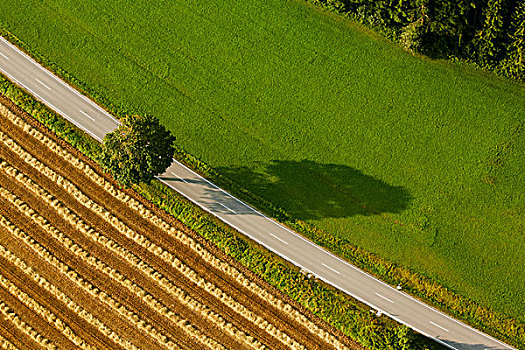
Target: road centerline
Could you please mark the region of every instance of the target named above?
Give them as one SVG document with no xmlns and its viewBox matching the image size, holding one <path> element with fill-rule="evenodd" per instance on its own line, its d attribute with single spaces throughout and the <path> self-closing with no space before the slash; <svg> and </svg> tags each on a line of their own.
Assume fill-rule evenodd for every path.
<svg viewBox="0 0 525 350">
<path fill-rule="evenodd" d="M 170 173 L 175 176 L 183 182 L 186 183 L 188 183 L 188 181 L 186 181 L 186 180 L 175 173 L 173 172 Z"/>
<path fill-rule="evenodd" d="M 394 304 L 394 302 L 388 298 L 378 293 L 375 293 L 376 295 L 393 304 Z"/>
<path fill-rule="evenodd" d="M 447 332 L 449 332 L 449 330 L 431 321 L 428 322 L 433 325 L 434 325 L 434 326 L 439 328 Z"/>
<path fill-rule="evenodd" d="M 324 263 L 321 264 L 328 269 L 329 269 L 338 274 L 342 274 L 340 272 L 333 268 L 329 266 Z"/>
<path fill-rule="evenodd" d="M 93 118 L 85 112 L 83 110 L 79 109 L 79 112 L 83 114 L 83 115 L 87 117 L 93 121 L 95 121 L 95 119 Z"/>
<path fill-rule="evenodd" d="M 222 206 L 233 213 L 236 214 L 236 212 L 222 203 L 219 202 L 218 204 Z"/>
<path fill-rule="evenodd" d="M 35 80 L 47 89 L 49 90 L 53 90 L 51 88 L 37 78 L 35 78 Z"/>
<path fill-rule="evenodd" d="M 6 59 L 9 60 L 10 60 L 8 56 L 7 56 L 1 52 L 0 51 L 0 56 L 1 56 Z"/>
<path fill-rule="evenodd" d="M 287 242 L 274 234 L 273 233 L 269 233 L 271 236 L 285 244 L 288 245 L 288 242 Z"/>
</svg>

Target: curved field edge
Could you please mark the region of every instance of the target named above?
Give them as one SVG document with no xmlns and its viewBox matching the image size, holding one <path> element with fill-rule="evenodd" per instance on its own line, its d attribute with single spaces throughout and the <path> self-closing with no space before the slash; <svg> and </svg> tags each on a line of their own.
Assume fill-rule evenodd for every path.
<svg viewBox="0 0 525 350">
<path fill-rule="evenodd" d="M 512 54 L 501 52 L 509 48 L 517 48 L 520 42 L 519 35 L 523 36 L 523 32 L 519 30 L 519 23 L 523 23 L 523 16 L 519 17 L 520 6 L 523 10 L 525 4 L 516 2 L 499 3 L 499 8 L 492 7 L 494 3 L 470 3 L 471 9 L 479 8 L 476 19 L 487 25 L 490 20 L 492 25 L 497 22 L 507 24 L 498 28 L 509 32 L 504 33 L 500 32 L 492 37 L 493 41 L 488 45 L 499 45 L 499 53 L 489 52 L 497 59 L 487 60 L 486 52 L 491 51 L 486 47 L 477 47 L 473 51 L 477 53 L 481 51 L 482 58 L 467 54 L 463 49 L 472 43 L 472 38 L 465 40 L 465 36 L 471 35 L 479 30 L 485 31 L 486 27 L 482 29 L 473 23 L 469 23 L 471 29 L 459 33 L 460 29 L 456 27 L 458 31 L 454 36 L 463 38 L 462 42 L 455 49 L 431 46 L 440 35 L 432 31 L 438 28 L 444 29 L 443 18 L 448 14 L 449 25 L 457 25 L 457 21 L 450 19 L 455 14 L 446 11 L 451 9 L 445 3 L 439 8 L 434 7 L 433 18 L 427 17 L 428 12 L 418 12 L 428 10 L 428 2 L 416 3 L 422 6 L 415 12 L 414 3 L 403 2 L 393 3 L 374 14 L 376 7 L 366 6 L 366 2 L 338 0 L 302 0 L 317 7 L 358 22 L 388 38 L 412 53 L 423 54 L 434 57 L 438 57 L 453 62 L 474 67 L 519 82 L 525 82 L 523 61 L 518 58 L 511 58 Z M 457 5 L 456 10 L 460 9 L 462 4 L 447 2 L 452 6 Z M 468 9 L 463 7 L 464 12 L 458 11 L 467 18 Z M 428 22 L 435 22 L 433 30 L 428 27 Z M 416 28 L 422 23 L 424 28 L 423 33 Z M 507 8 L 514 5 L 514 14 Z M 391 18 L 394 12 L 402 17 Z M 502 8 L 508 11 L 504 13 L 498 10 Z M 388 19 L 395 19 L 389 23 Z M 517 55 L 521 54 L 518 48 Z M 407 12 L 412 12 L 408 17 Z M 439 11 L 443 11 L 440 17 Z M 421 37 L 429 34 L 426 38 Z M 514 40 L 514 45 L 510 43 Z"/>
<path fill-rule="evenodd" d="M 318 325 L 320 321 L 321 322 L 320 324 L 322 327 L 326 327 L 327 326 L 326 324 L 322 322 L 320 320 L 310 313 L 306 313 L 309 315 L 316 321 L 314 324 L 317 323 Z M 278 293 L 275 295 L 283 296 L 285 301 L 287 300 L 290 301 L 292 300 L 288 299 L 282 294 L 272 288 L 269 288 L 274 291 L 272 292 Z M 121 194 L 126 196 L 131 195 L 131 198 L 135 197 L 133 196 L 131 191 L 127 191 L 129 192 L 127 194 L 123 193 Z M 229 263 L 234 263 L 234 266 L 239 266 L 237 265 L 239 264 L 232 260 L 228 260 L 231 262 Z M 341 334 L 337 332 L 336 333 L 343 339 L 347 338 Z M 152 208 L 151 205 L 147 204 L 145 206 L 147 209 L 149 206 L 150 210 Z M 224 256 L 222 252 L 218 251 L 217 252 L 222 256 Z M 299 306 L 300 310 L 305 311 L 306 311 L 305 309 Z M 138 203 L 144 202 L 144 200 L 140 200 L 140 198 Z M 292 303 L 298 306 L 297 303 L 293 302 Z M 362 348 L 358 346 L 353 348 Z M 277 300 L 274 296 L 273 298 L 272 300 L 274 299 Z M 149 217 L 149 215 L 145 215 L 148 217 Z M 271 295 L 268 295 L 269 298 Z M 142 205 L 144 204 L 140 204 L 138 205 Z M 283 304 L 281 305 L 285 305 L 287 304 Z M 136 199 L 132 199 L 135 200 L 136 202 Z M 13 107 L 12 105 L 11 107 Z M 34 124 L 33 122 L 32 124 Z M 90 164 L 92 164 L 91 162 Z M 21 177 L 20 179 L 22 179 Z M 197 241 L 199 241 L 198 239 Z M 253 276 L 252 274 L 251 276 Z M 269 285 L 268 287 L 270 287 Z M 202 245 L 202 242 L 201 243 Z M 327 334 L 328 336 L 328 333 Z"/>
<path fill-rule="evenodd" d="M 233 230 L 210 215 L 195 207 L 177 194 L 165 188 L 160 184 L 155 183 L 150 186 L 141 185 L 136 188 L 146 197 L 155 198 L 157 202 L 176 218 L 199 234 L 209 239 L 225 252 L 238 260 L 251 271 L 262 277 L 280 290 L 305 306 L 304 311 L 310 310 L 322 318 L 331 320 L 330 324 L 341 330 L 346 334 L 371 348 L 382 349 L 389 344 L 393 346 L 401 341 L 410 340 L 416 349 L 425 346 L 429 348 L 441 348 L 433 342 L 425 338 L 406 331 L 405 327 L 398 325 L 394 322 L 384 318 L 378 319 L 371 315 L 366 306 L 360 305 L 341 293 L 316 281 L 308 279 L 295 268 L 255 244 L 240 236 Z M 29 101 L 33 107 L 26 105 L 25 107 L 44 121 L 50 121 L 49 117 L 54 114 L 15 86 L 11 86 L 10 91 L 15 93 L 14 99 L 23 105 Z M 59 124 L 57 130 L 68 139 L 74 139 L 74 143 L 83 142 L 89 142 L 93 143 L 92 147 L 84 145 L 84 149 L 92 150 L 98 147 L 95 141 L 85 137 L 83 133 L 59 117 L 50 124 Z"/>
</svg>

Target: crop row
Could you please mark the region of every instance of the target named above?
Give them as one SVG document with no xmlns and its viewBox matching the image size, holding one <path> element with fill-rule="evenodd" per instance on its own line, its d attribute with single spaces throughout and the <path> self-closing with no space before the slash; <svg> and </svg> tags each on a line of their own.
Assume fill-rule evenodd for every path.
<svg viewBox="0 0 525 350">
<path fill-rule="evenodd" d="M 331 334 L 318 326 L 290 304 L 286 303 L 247 278 L 234 267 L 215 256 L 190 237 L 173 227 L 146 208 L 138 201 L 117 188 L 93 170 L 91 166 L 74 156 L 48 137 L 32 127 L 7 109 L 4 113 L 13 123 L 21 128 L 76 168 L 82 171 L 87 176 L 114 197 L 140 213 L 141 217 L 145 218 L 158 227 L 197 253 L 202 259 L 221 271 L 233 277 L 242 285 L 253 293 L 261 297 L 279 310 L 288 314 L 297 322 L 304 326 L 324 341 L 339 349 L 346 349 L 347 347 Z M 17 153 L 27 162 L 35 167 L 42 168 L 34 158 L 18 146 L 11 143 L 11 149 Z M 56 174 L 45 171 L 46 176 L 51 176 L 63 186 L 71 187 L 64 183 L 70 182 Z M 75 193 L 81 198 L 76 198 L 84 204 L 89 201 L 78 189 Z"/>
<path fill-rule="evenodd" d="M 96 299 L 102 302 L 108 306 L 118 314 L 127 320 L 137 328 L 147 334 L 161 345 L 171 350 L 175 349 L 179 350 L 181 348 L 165 335 L 143 319 L 137 314 L 128 309 L 127 307 L 93 285 L 93 284 L 82 277 L 74 270 L 57 258 L 28 235 L 19 230 L 19 235 L 23 234 L 26 238 L 25 243 L 43 259 L 66 276 L 79 287 Z M 0 187 L 0 194 L 7 195 L 10 193 Z M 27 210 L 31 210 L 28 206 L 23 206 Z"/>
<path fill-rule="evenodd" d="M 0 348 L 7 350 L 19 350 L 16 346 L 2 336 L 0 334 Z"/>
<path fill-rule="evenodd" d="M 0 255 L 18 268 L 39 285 L 68 307 L 72 311 L 93 326 L 100 332 L 119 345 L 128 350 L 141 350 L 128 341 L 124 340 L 116 333 L 108 327 L 102 322 L 75 302 L 59 289 L 48 281 L 14 254 L 4 247 L 0 248 Z M 26 234 L 10 222 L 4 216 L 0 215 L 0 224 L 6 228 L 13 236 L 23 239 L 25 241 L 32 242 L 32 239 Z M 4 191 L 0 192 L 4 196 Z"/>
<path fill-rule="evenodd" d="M 0 312 L 6 320 L 8 320 L 24 333 L 26 334 L 34 341 L 44 348 L 50 350 L 55 350 L 58 348 L 51 341 L 40 334 L 37 331 L 24 321 L 11 308 L 2 301 L 0 301 Z"/>
<path fill-rule="evenodd" d="M 77 346 L 81 349 L 86 350 L 94 350 L 97 348 L 87 343 L 80 337 L 61 319 L 17 287 L 16 285 L 2 275 L 0 273 L 0 285 L 38 315 L 52 325 Z M 0 244 L 0 252 L 6 249 Z"/>
<path fill-rule="evenodd" d="M 180 327 L 193 339 L 197 339 L 203 344 L 212 349 L 225 349 L 222 345 L 208 337 L 181 317 L 161 303 L 135 283 L 82 248 L 62 232 L 58 230 L 47 220 L 33 210 L 24 202 L 8 191 L 0 187 L 0 195 L 10 202 L 37 225 L 49 234 L 80 259 L 121 284 L 144 301 L 154 310 Z M 162 277 L 171 288 L 165 288 L 171 295 L 178 296 L 182 304 L 197 311 L 201 311 L 201 315 L 215 321 L 222 321 L 218 326 L 224 330 L 229 330 L 234 336 L 239 330 L 231 324 L 225 322 L 220 315 L 214 313 L 197 301 L 192 299 L 166 279 L 144 263 L 140 262 L 138 258 L 129 253 L 125 260 L 134 262 L 133 266 L 142 265 L 142 271 L 148 271 L 150 277 L 160 284 Z M 67 212 L 60 209 L 66 209 L 61 203 L 57 201 L 58 210 L 70 223 L 74 222 L 76 227 L 94 239 L 105 242 L 105 245 L 111 245 L 119 250 L 124 251 L 118 244 L 107 238 L 95 233 L 91 227 L 87 226 L 73 214 L 69 216 Z M 18 237 L 26 242 L 29 238 L 27 235 L 17 232 Z M 238 338 L 248 338 L 244 336 Z"/>
<path fill-rule="evenodd" d="M 166 291 L 177 298 L 179 302 L 214 322 L 218 326 L 249 346 L 255 349 L 260 349 L 264 346 L 252 337 L 247 335 L 206 306 L 193 299 L 182 290 L 173 284 L 170 280 L 116 242 L 95 230 L 87 224 L 62 203 L 16 169 L 1 160 L 0 169 L 13 177 L 23 185 L 49 204 L 61 216 L 75 228 L 94 241 L 100 243 L 106 248 L 122 257 L 127 262 L 147 275 Z M 166 252 L 169 256 L 163 260 L 175 267 L 182 274 L 207 292 L 213 295 L 242 316 L 255 322 L 261 328 L 269 332 L 278 332 L 275 326 L 268 323 L 263 319 L 247 309 L 242 304 L 238 303 L 226 293 L 204 279 L 177 258 Z M 0 189 L 0 195 L 14 204 L 29 217 L 33 217 L 35 213 L 27 207 L 27 205 L 6 190 Z M 57 237 L 63 236 L 41 218 L 35 218 L 35 222 L 44 226 L 48 232 Z M 140 235 L 143 240 L 134 240 L 143 245 L 149 241 Z M 153 246 L 145 245 L 146 249 Z M 76 250 L 81 249 L 77 245 Z"/>
<path fill-rule="evenodd" d="M 85 206 L 96 213 L 123 234 L 160 258 L 175 268 L 190 280 L 216 297 L 236 312 L 249 320 L 263 330 L 280 340 L 283 344 L 292 348 L 300 349 L 304 348 L 303 346 L 263 318 L 257 315 L 223 291 L 200 276 L 176 257 L 151 241 L 147 238 L 132 230 L 116 217 L 85 195 L 72 183 L 43 164 L 27 152 L 13 140 L 7 137 L 4 133 L 0 132 L 0 140 L 14 152 L 39 172 L 44 175 L 63 188 Z M 2 161 L 0 168 L 15 178 L 25 186 L 45 200 L 61 215 L 71 224 L 84 232 L 93 231 L 84 221 L 26 176 L 13 167 Z M 249 345 L 258 347 L 251 337 L 242 337 Z M 210 254 L 209 254 L 217 264 L 222 262 Z M 103 241 L 110 240 L 104 236 Z M 136 256 L 130 259 L 136 261 Z M 199 244 L 197 248 L 203 248 Z M 115 245 L 111 242 L 110 246 Z"/>
</svg>

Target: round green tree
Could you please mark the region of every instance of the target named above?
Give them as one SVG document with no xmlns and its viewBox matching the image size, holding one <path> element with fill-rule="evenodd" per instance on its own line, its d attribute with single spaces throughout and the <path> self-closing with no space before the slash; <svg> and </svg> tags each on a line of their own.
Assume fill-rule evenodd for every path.
<svg viewBox="0 0 525 350">
<path fill-rule="evenodd" d="M 109 171 L 117 181 L 127 186 L 131 183 L 137 183 L 142 182 L 149 183 L 155 176 L 164 172 L 171 163 L 174 152 L 173 144 L 176 138 L 161 125 L 157 118 L 150 115 L 139 116 L 134 114 L 133 116 L 127 116 L 119 128 L 105 136 L 100 157 L 101 164 L 105 170 Z"/>
</svg>

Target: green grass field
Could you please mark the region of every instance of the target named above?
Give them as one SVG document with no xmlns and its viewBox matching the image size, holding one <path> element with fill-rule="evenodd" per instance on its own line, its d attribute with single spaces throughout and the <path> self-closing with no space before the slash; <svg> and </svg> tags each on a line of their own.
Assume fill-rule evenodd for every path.
<svg viewBox="0 0 525 350">
<path fill-rule="evenodd" d="M 29 46 L 116 105 L 133 112 L 155 114 L 175 133 L 181 146 L 232 179 L 298 217 L 370 251 L 432 277 L 457 292 L 525 321 L 525 87 L 464 67 L 416 57 L 350 23 L 322 13 L 302 3 L 288 0 L 218 1 L 133 1 L 123 2 L 103 0 L 75 2 L 60 0 L 0 0 L 0 24 Z"/>
</svg>

